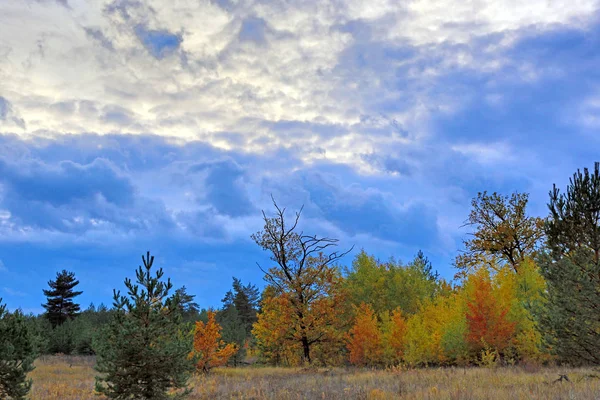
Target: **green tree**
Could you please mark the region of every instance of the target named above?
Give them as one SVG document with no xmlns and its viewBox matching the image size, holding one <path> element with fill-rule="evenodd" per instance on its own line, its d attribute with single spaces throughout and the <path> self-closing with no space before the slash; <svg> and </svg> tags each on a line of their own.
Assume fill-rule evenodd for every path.
<svg viewBox="0 0 600 400">
<path fill-rule="evenodd" d="M 128 277 L 124 282 L 128 290 L 128 296 L 122 296 L 119 291 L 114 290 L 114 309 L 111 321 L 103 331 L 102 337 L 97 348 L 97 364 L 96 369 L 100 374 L 96 379 L 96 390 L 111 399 L 154 399 L 183 398 L 188 394 L 187 383 L 193 368 L 193 363 L 188 357 L 191 347 L 191 334 L 184 329 L 178 295 L 168 296 L 173 286 L 169 279 L 162 281 L 163 271 L 159 268 L 153 276 L 151 273 L 154 257 L 148 252 L 146 256 L 142 256 L 143 265 L 136 272 L 136 285 Z"/>
<path fill-rule="evenodd" d="M 230 303 L 217 313 L 216 321 L 222 327 L 221 338 L 225 343 L 231 343 L 235 344 L 238 351 L 229 358 L 229 363 L 235 366 L 242 362 L 245 356 L 245 345 L 247 340 L 249 339 L 244 322 L 240 317 L 237 307 Z"/>
<path fill-rule="evenodd" d="M 0 299 L 0 398 L 5 399 L 24 399 L 31 387 L 31 380 L 27 378 L 27 374 L 34 369 L 33 363 L 35 359 L 35 350 L 32 337 L 25 318 L 19 310 L 12 313 L 7 312 L 5 305 L 2 304 L 2 299 Z"/>
<path fill-rule="evenodd" d="M 541 258 L 540 267 L 548 285 L 548 312 L 543 324 L 553 349 L 565 360 L 575 363 L 586 362 L 596 364 L 600 363 L 600 320 L 598 311 L 600 307 L 600 163 L 595 163 L 594 171 L 590 172 L 586 167 L 583 171 L 578 170 L 570 180 L 566 192 L 562 194 L 555 184 L 550 194 L 549 208 L 550 214 L 546 226 L 549 252 Z"/>
<path fill-rule="evenodd" d="M 46 310 L 46 314 L 53 327 L 59 326 L 69 319 L 75 318 L 78 314 L 80 310 L 80 305 L 76 303 L 72 300 L 83 292 L 72 290 L 80 283 L 75 278 L 74 273 L 64 270 L 56 274 L 56 280 L 48 282 L 50 290 L 43 290 L 44 295 L 47 297 L 47 302 L 42 305 Z"/>
<path fill-rule="evenodd" d="M 257 321 L 258 305 L 260 294 L 256 286 L 251 284 L 243 285 L 241 281 L 237 278 L 233 277 L 233 281 L 232 290 L 228 291 L 222 300 L 223 306 L 221 310 L 217 313 L 217 322 L 222 326 L 222 338 L 227 343 L 235 343 L 238 350 L 229 360 L 230 364 L 236 365 L 244 360 L 246 353 L 246 348 L 252 339 L 252 333 L 253 324 Z"/>
<path fill-rule="evenodd" d="M 188 294 L 185 285 L 174 292 L 179 298 L 180 310 L 182 314 L 185 321 L 192 321 L 196 320 L 199 314 L 199 305 L 194 301 L 195 295 Z"/>
<path fill-rule="evenodd" d="M 350 269 L 346 269 L 346 285 L 352 304 L 357 306 L 363 303 L 370 304 L 378 316 L 382 313 L 394 310 L 399 307 L 406 315 L 414 314 L 425 301 L 433 299 L 444 287 L 444 283 L 432 269 L 431 263 L 420 250 L 412 262 L 407 265 L 403 265 L 393 259 L 384 263 L 367 254 L 363 249 L 355 258 Z"/>
<path fill-rule="evenodd" d="M 514 193 L 509 196 L 504 196 L 497 193 L 489 194 L 485 191 L 479 193 L 472 201 L 472 208 L 465 225 L 475 228 L 471 238 L 464 241 L 465 251 L 456 257 L 455 266 L 460 270 L 456 277 L 465 277 L 467 273 L 478 266 L 485 265 L 493 269 L 497 266 L 501 267 L 507 264 L 516 272 L 521 262 L 528 256 L 532 257 L 536 255 L 544 234 L 543 227 L 543 220 L 536 217 L 527 217 L 526 210 L 529 197 L 527 193 Z"/>
</svg>

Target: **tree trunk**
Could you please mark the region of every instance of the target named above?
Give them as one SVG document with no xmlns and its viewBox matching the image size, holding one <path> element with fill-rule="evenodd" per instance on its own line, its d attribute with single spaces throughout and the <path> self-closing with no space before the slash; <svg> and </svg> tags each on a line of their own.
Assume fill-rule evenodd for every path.
<svg viewBox="0 0 600 400">
<path fill-rule="evenodd" d="M 304 356 L 304 360 L 309 364 L 311 364 L 310 351 L 310 345 L 308 339 L 304 334 L 301 339 L 302 343 Z"/>
</svg>

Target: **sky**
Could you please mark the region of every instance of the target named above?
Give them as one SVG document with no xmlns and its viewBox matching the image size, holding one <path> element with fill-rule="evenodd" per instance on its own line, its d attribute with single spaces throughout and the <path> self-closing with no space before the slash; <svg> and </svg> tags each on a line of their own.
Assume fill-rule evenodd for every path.
<svg viewBox="0 0 600 400">
<path fill-rule="evenodd" d="M 480 191 L 530 192 L 530 215 L 546 216 L 548 193 L 554 183 L 564 188 L 573 172 L 600 160 L 600 2 L 593 0 L 404 0 L 144 0 L 0 0 L 0 296 L 9 307 L 39 314 L 44 299 L 42 291 L 62 268 L 74 272 L 80 281 L 81 304 L 111 304 L 113 288 L 120 289 L 141 262 L 141 255 L 150 250 L 176 287 L 184 285 L 202 307 L 217 307 L 235 276 L 263 287 L 261 267 L 271 266 L 268 256 L 249 237 L 263 226 L 261 210 L 272 213 L 271 196 L 291 214 L 304 205 L 301 226 L 304 232 L 339 239 L 340 250 L 355 248 L 341 263 L 349 267 L 360 248 L 386 261 L 391 256 L 408 263 L 421 248 L 442 276 L 449 279 L 454 275 L 452 262 L 469 230 L 463 226 L 473 197 Z"/>
</svg>

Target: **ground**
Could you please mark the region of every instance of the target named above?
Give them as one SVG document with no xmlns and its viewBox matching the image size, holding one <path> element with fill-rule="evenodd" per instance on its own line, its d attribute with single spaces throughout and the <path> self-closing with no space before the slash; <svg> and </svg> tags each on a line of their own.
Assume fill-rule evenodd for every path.
<svg viewBox="0 0 600 400">
<path fill-rule="evenodd" d="M 294 399 L 438 399 L 600 399 L 600 373 L 590 368 L 572 369 L 558 367 L 541 368 L 531 367 L 479 368 L 447 368 L 379 370 L 341 369 L 324 369 L 312 370 L 268 367 L 226 368 L 216 369 L 210 376 L 195 376 L 191 382 L 193 392 L 189 399 L 275 399 L 279 400 Z M 94 359 L 90 357 L 53 356 L 40 358 L 32 375 L 33 381 L 31 399 L 52 399 L 71 400 L 102 399 L 93 393 L 94 375 Z M 567 375 L 570 381 L 557 381 L 560 375 Z"/>
</svg>

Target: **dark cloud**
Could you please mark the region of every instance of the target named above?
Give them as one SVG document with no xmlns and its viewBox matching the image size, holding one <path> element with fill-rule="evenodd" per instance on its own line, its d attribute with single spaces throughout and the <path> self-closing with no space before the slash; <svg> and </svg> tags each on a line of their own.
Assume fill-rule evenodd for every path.
<svg viewBox="0 0 600 400">
<path fill-rule="evenodd" d="M 244 171 L 234 160 L 228 159 L 227 160 L 201 163 L 196 163 L 189 168 L 188 172 L 192 174 L 201 171 L 206 171 L 208 174 L 206 181 L 207 199 L 216 209 L 220 213 L 236 217 L 246 215 L 256 211 L 249 199 L 243 181 L 244 175 Z"/>
</svg>

